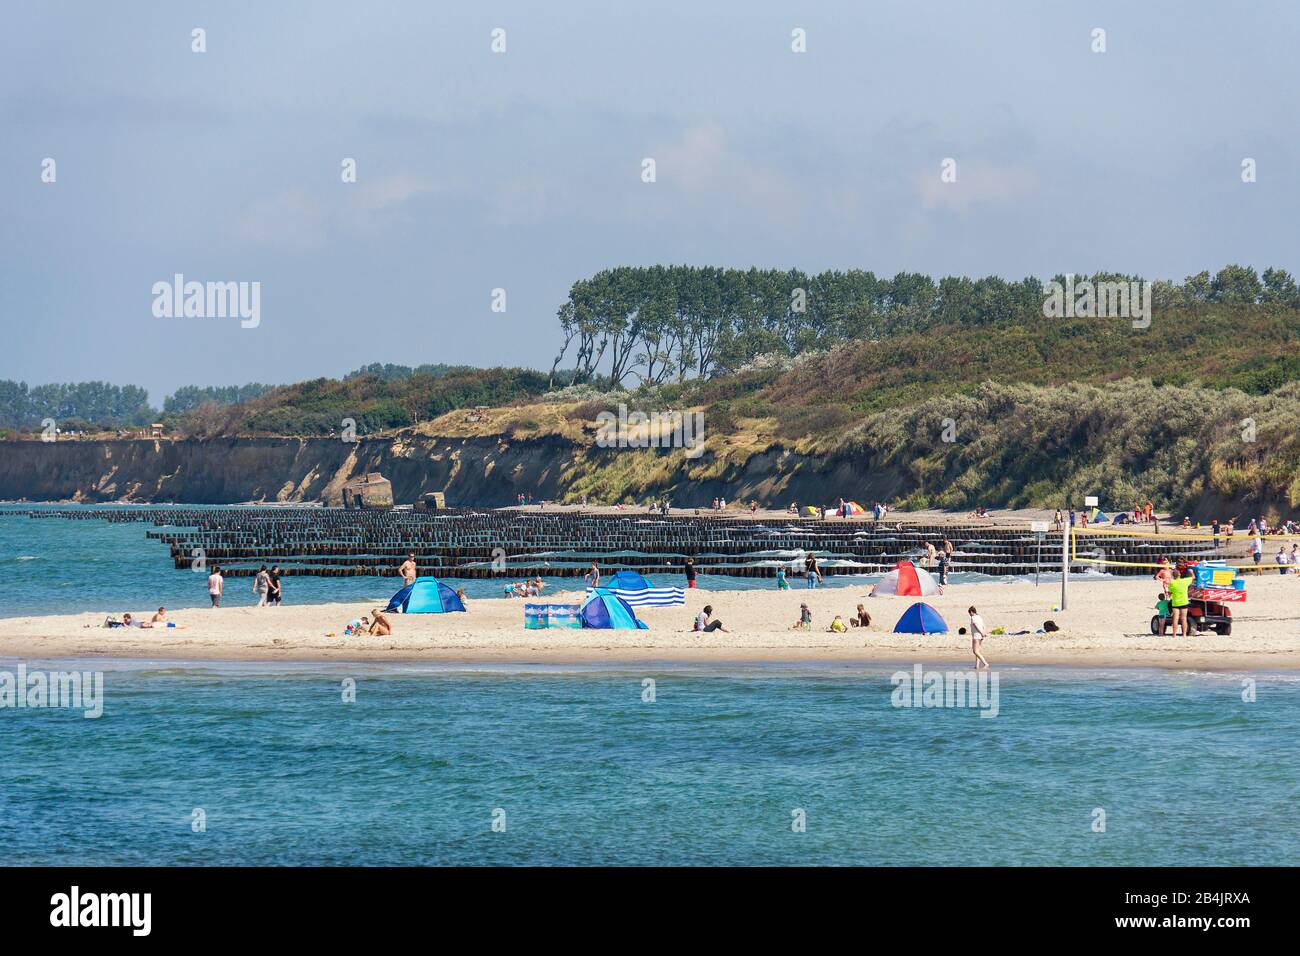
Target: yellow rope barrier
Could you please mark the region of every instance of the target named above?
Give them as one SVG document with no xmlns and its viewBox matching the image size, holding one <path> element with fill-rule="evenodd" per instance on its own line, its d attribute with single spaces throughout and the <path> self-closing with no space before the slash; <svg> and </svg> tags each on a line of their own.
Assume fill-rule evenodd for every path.
<svg viewBox="0 0 1300 956">
<path fill-rule="evenodd" d="M 1131 532 L 1118 529 L 1110 529 L 1074 528 L 1073 536 L 1086 535 L 1108 535 L 1148 539 L 1167 540 L 1213 540 L 1217 537 L 1211 533 L 1199 534 L 1182 534 L 1176 527 L 1165 535 L 1148 532 Z M 1249 541 L 1256 537 L 1237 529 L 1232 537 L 1221 531 L 1217 538 L 1222 541 Z M 1300 540 L 1300 535 L 1292 534 L 1269 534 L 1259 536 L 1266 542 L 1280 540 Z"/>
</svg>

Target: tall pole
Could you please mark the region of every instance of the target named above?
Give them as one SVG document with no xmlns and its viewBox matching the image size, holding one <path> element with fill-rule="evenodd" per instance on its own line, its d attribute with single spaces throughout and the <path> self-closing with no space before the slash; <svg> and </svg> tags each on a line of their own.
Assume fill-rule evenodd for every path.
<svg viewBox="0 0 1300 956">
<path fill-rule="evenodd" d="M 1062 535 L 1062 560 L 1061 593 L 1060 607 L 1063 612 L 1067 607 L 1067 586 L 1069 574 L 1069 566 L 1070 560 L 1069 547 L 1072 528 L 1069 522 L 1068 511 L 1065 517 L 1065 524 Z"/>
</svg>

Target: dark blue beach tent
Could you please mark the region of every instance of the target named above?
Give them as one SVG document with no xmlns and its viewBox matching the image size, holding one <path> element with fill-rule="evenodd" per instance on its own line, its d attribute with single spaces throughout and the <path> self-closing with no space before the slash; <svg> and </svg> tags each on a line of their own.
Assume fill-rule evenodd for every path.
<svg viewBox="0 0 1300 956">
<path fill-rule="evenodd" d="M 639 573 L 633 570 L 620 570 L 613 575 L 609 582 L 608 587 L 612 589 L 629 590 L 645 590 L 650 588 L 649 582 Z"/>
<path fill-rule="evenodd" d="M 386 610 L 407 613 L 439 613 L 453 611 L 465 611 L 464 604 L 452 588 L 433 577 L 418 577 L 415 582 L 401 589 L 392 597 Z"/>
<path fill-rule="evenodd" d="M 632 608 L 626 601 L 602 587 L 595 590 L 581 606 L 579 614 L 583 628 L 616 629 L 648 629 L 648 625 L 638 619 Z"/>
<path fill-rule="evenodd" d="M 894 633 L 910 633 L 915 634 L 946 633 L 949 629 L 941 616 L 934 608 L 923 602 L 916 602 L 908 608 L 900 618 L 894 629 Z"/>
</svg>

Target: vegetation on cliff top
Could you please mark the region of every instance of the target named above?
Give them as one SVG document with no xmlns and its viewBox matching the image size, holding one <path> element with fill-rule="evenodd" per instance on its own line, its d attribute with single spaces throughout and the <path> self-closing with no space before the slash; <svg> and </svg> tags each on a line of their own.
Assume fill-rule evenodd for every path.
<svg viewBox="0 0 1300 956">
<path fill-rule="evenodd" d="M 570 495 L 633 499 L 695 481 L 732 480 L 755 454 L 789 449 L 813 457 L 851 456 L 895 481 L 891 494 L 917 506 L 1053 505 L 1065 494 L 1101 493 L 1114 506 L 1149 497 L 1172 503 L 1208 496 L 1300 507 L 1300 293 L 1289 273 L 1232 266 L 1175 283 L 1155 283 L 1153 322 L 1145 329 L 1119 318 L 1044 318 L 1042 283 L 901 275 L 885 280 L 863 272 L 821 274 L 665 267 L 609 270 L 576 284 L 559 315 L 571 368 L 561 371 L 371 364 L 344 377 L 248 391 L 181 389 L 169 400 L 166 421 L 175 433 L 194 435 L 335 435 L 351 420 L 361 436 L 417 425 L 423 435 L 589 439 L 597 415 L 621 403 L 645 411 L 704 410 L 707 454 L 689 463 L 673 452 L 584 457 L 569 476 Z M 152 413 L 139 390 L 0 384 L 0 415 L 37 395 L 140 424 Z M 1136 277 L 1092 276 L 1096 282 Z"/>
</svg>

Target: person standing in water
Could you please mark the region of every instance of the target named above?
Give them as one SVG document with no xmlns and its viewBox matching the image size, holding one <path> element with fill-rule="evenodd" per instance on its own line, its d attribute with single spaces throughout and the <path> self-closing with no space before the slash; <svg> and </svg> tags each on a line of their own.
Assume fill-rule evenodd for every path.
<svg viewBox="0 0 1300 956">
<path fill-rule="evenodd" d="M 266 607 L 269 588 L 269 576 L 267 567 L 262 565 L 254 579 L 253 586 L 253 591 L 257 598 L 257 607 Z"/>
<path fill-rule="evenodd" d="M 208 589 L 211 600 L 212 607 L 215 608 L 219 607 L 223 591 L 224 581 L 220 566 L 214 566 L 212 574 L 208 577 Z"/>
<path fill-rule="evenodd" d="M 403 578 L 405 585 L 412 585 L 416 581 L 418 574 L 414 553 L 408 553 L 408 557 L 406 561 L 401 564 L 398 569 L 399 575 Z"/>
<path fill-rule="evenodd" d="M 594 560 L 591 564 L 590 569 L 585 578 L 588 584 L 592 588 L 599 587 L 601 575 L 597 564 Z"/>
<path fill-rule="evenodd" d="M 269 587 L 267 595 L 267 601 L 268 605 L 280 606 L 282 599 L 281 572 L 278 565 L 274 565 L 268 573 L 269 581 Z"/>
<path fill-rule="evenodd" d="M 815 555 L 809 553 L 805 560 L 805 573 L 807 589 L 816 589 L 822 577 Z"/>
</svg>

